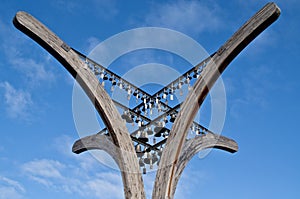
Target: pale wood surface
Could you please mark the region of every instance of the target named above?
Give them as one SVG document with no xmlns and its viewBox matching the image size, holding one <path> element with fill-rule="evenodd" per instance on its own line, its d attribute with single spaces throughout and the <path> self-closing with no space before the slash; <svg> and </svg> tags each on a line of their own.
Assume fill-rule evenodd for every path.
<svg viewBox="0 0 300 199">
<path fill-rule="evenodd" d="M 93 135 L 87 136 L 76 141 L 73 146 L 72 148 L 72 152 L 79 154 L 85 151 L 90 150 L 102 150 L 109 154 L 115 161 L 118 166 L 119 166 L 120 162 L 118 158 L 118 153 L 119 153 L 118 149 L 115 145 L 111 139 L 111 137 L 106 135 L 102 135 L 98 133 Z"/>
<path fill-rule="evenodd" d="M 45 26 L 26 12 L 18 12 L 13 21 L 15 26 L 38 43 L 50 53 L 68 70 L 81 86 L 95 106 L 98 112 L 101 116 L 110 133 L 114 145 L 120 149 L 115 158 L 120 161 L 119 165 L 121 170 L 124 187 L 125 197 L 138 199 L 145 198 L 142 176 L 141 175 L 137 157 L 131 139 L 124 122 L 109 96 L 103 88 L 99 85 L 99 81 L 89 69 L 85 69 L 84 64 L 73 50 L 57 36 Z"/>
<path fill-rule="evenodd" d="M 174 186 L 172 186 L 171 195 L 175 194 L 176 187 L 180 178 L 181 175 L 184 169 L 188 163 L 192 158 L 194 156 L 200 151 L 205 149 L 214 148 L 224 150 L 231 153 L 234 153 L 238 151 L 238 147 L 237 143 L 233 140 L 222 136 L 211 133 L 207 133 L 206 135 L 198 136 L 185 142 L 183 149 L 178 161 L 178 165 L 175 172 L 174 179 Z"/>
<path fill-rule="evenodd" d="M 223 71 L 228 65 L 239 53 L 243 49 L 256 37 L 279 17 L 280 13 L 280 9 L 273 3 L 269 3 L 258 12 L 239 29 L 218 51 L 213 57 L 203 71 L 201 77 L 196 82 L 186 99 L 183 103 L 180 111 L 173 125 L 162 156 L 156 178 L 152 198 L 155 199 L 169 199 L 173 198 L 176 187 L 176 172 L 180 163 L 179 160 L 183 149 L 187 134 L 193 120 L 210 89 Z"/>
</svg>

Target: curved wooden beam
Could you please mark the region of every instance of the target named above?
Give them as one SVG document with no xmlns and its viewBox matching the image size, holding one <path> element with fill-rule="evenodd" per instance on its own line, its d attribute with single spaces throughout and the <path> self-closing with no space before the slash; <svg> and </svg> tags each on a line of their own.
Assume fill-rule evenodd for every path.
<svg viewBox="0 0 300 199">
<path fill-rule="evenodd" d="M 234 153 L 238 151 L 238 145 L 234 140 L 221 136 L 212 133 L 208 133 L 205 135 L 198 136 L 185 142 L 182 152 L 178 161 L 178 165 L 175 172 L 174 179 L 174 185 L 172 190 L 171 191 L 171 195 L 174 195 L 175 193 L 176 188 L 181 175 L 184 169 L 188 163 L 192 158 L 195 155 L 200 151 L 205 149 L 212 148 L 220 149 L 231 153 Z"/>
<path fill-rule="evenodd" d="M 163 153 L 161 159 L 156 177 L 152 198 L 155 199 L 169 199 L 173 198 L 176 187 L 175 178 L 178 167 L 180 155 L 182 152 L 188 131 L 191 125 L 193 120 L 210 89 L 221 74 L 232 60 L 256 37 L 279 17 L 280 10 L 275 3 L 269 3 L 265 6 L 244 24 L 215 54 L 202 72 L 202 76 L 197 80 L 186 99 L 183 103 L 180 111 L 173 125 Z"/>
<path fill-rule="evenodd" d="M 101 150 L 102 150 L 109 154 L 115 161 L 119 167 L 120 162 L 118 158 L 117 160 L 118 154 L 117 156 L 118 150 L 118 149 L 114 144 L 110 136 L 104 135 L 98 133 L 93 135 L 87 136 L 78 140 L 73 144 L 72 151 L 74 153 L 79 154 L 86 151 L 91 150 L 96 150 L 94 149 Z"/>
<path fill-rule="evenodd" d="M 96 109 L 102 118 L 108 129 L 112 138 L 113 143 L 120 149 L 117 158 L 120 162 L 120 167 L 124 188 L 126 198 L 137 198 L 135 199 L 145 198 L 144 188 L 137 157 L 129 134 L 127 130 L 126 126 L 108 94 L 106 92 L 99 84 L 98 80 L 92 72 L 84 67 L 84 63 L 79 58 L 77 54 L 64 42 L 44 25 L 36 19 L 27 13 L 23 12 L 18 12 L 14 18 L 13 22 L 16 27 L 35 41 L 51 54 L 68 70 L 81 86 L 94 105 Z"/>
</svg>

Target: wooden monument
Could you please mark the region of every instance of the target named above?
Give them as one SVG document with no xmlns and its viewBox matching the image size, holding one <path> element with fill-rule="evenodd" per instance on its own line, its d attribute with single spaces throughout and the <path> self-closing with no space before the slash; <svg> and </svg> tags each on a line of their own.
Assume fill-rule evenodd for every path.
<svg viewBox="0 0 300 199">
<path fill-rule="evenodd" d="M 104 150 L 111 155 L 119 167 L 122 175 L 125 198 L 141 199 L 146 198 L 140 166 L 145 168 L 145 164 L 159 164 L 152 196 L 153 199 L 173 199 L 180 176 L 188 162 L 196 153 L 203 149 L 210 148 L 218 148 L 232 153 L 238 150 L 237 143 L 233 140 L 215 134 L 199 124 L 196 124 L 193 120 L 205 98 L 220 75 L 234 58 L 255 38 L 278 18 L 280 14 L 280 10 L 275 3 L 268 3 L 234 33 L 232 37 L 214 53 L 208 58 L 183 75 L 188 80 L 192 72 L 197 73 L 195 82 L 184 102 L 177 107 L 170 107 L 162 102 L 160 96 L 165 94 L 161 90 L 155 95 L 151 95 L 136 87 L 112 72 L 106 69 L 72 48 L 36 19 L 26 12 L 18 12 L 13 21 L 14 25 L 44 48 L 59 61 L 78 82 L 92 102 L 106 125 L 106 129 L 94 135 L 83 138 L 75 142 L 72 152 L 79 153 L 92 149 Z M 113 75 L 117 79 L 110 78 L 111 84 L 115 85 L 121 81 L 134 88 L 132 93 L 137 95 L 141 93 L 143 102 L 137 108 L 145 109 L 146 103 L 156 100 L 164 107 L 165 112 L 160 117 L 153 120 L 141 115 L 139 109 L 127 109 L 126 114 L 121 116 L 116 106 L 123 106 L 113 101 L 100 83 L 98 77 L 101 73 L 98 69 L 108 75 Z M 148 144 L 148 137 L 143 134 L 137 137 L 135 132 L 129 134 L 124 121 L 129 122 L 142 120 L 146 122 L 138 125 L 145 131 L 151 132 L 149 125 L 160 126 L 155 135 L 164 136 L 159 143 Z M 173 122 L 171 130 L 163 127 L 159 121 L 167 117 Z M 187 139 L 187 135 L 192 125 L 197 128 L 197 136 L 191 139 Z M 104 77 L 102 73 L 102 81 Z"/>
</svg>

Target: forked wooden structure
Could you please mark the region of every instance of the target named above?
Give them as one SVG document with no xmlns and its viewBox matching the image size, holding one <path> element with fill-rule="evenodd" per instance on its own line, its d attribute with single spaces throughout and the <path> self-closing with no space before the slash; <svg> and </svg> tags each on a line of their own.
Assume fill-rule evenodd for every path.
<svg viewBox="0 0 300 199">
<path fill-rule="evenodd" d="M 171 129 L 168 133 L 168 138 L 163 140 L 160 144 L 164 144 L 164 148 L 161 155 L 153 191 L 152 199 L 170 199 L 174 197 L 176 186 L 179 180 L 181 174 L 188 162 L 196 153 L 203 149 L 210 148 L 217 148 L 231 152 L 236 152 L 238 147 L 236 142 L 225 137 L 217 135 L 205 128 L 200 126 L 205 132 L 203 135 L 187 140 L 187 134 L 199 109 L 210 89 L 214 84 L 220 75 L 234 58 L 255 38 L 278 18 L 280 14 L 280 10 L 275 3 L 268 3 L 242 26 L 239 30 L 206 61 L 200 75 L 196 80 L 186 99 L 180 106 L 180 111 L 176 112 L 177 116 Z M 95 149 L 104 150 L 113 157 L 120 169 L 122 176 L 125 198 L 141 199 L 146 198 L 144 188 L 138 157 L 139 156 L 133 144 L 134 141 L 150 150 L 154 149 L 159 145 L 150 145 L 129 134 L 125 124 L 113 101 L 108 94 L 100 84 L 99 80 L 85 62 L 88 59 L 64 42 L 44 25 L 26 12 L 18 12 L 13 21 L 14 25 L 20 30 L 39 44 L 57 59 L 69 72 L 78 82 L 92 101 L 96 109 L 102 118 L 107 128 L 108 136 L 100 133 L 83 138 L 75 143 L 73 147 L 73 152 L 78 153 L 91 149 Z M 192 69 L 199 69 L 203 63 L 196 66 Z M 169 109 L 168 114 L 179 107 Z M 131 114 L 140 114 L 133 111 Z"/>
</svg>

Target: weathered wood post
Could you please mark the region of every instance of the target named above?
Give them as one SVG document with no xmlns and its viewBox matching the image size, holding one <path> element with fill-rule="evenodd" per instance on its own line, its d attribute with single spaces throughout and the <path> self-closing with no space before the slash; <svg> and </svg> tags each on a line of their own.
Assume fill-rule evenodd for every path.
<svg viewBox="0 0 300 199">
<path fill-rule="evenodd" d="M 84 90 L 101 116 L 110 133 L 112 143 L 107 148 L 108 153 L 113 148 L 115 152 L 113 157 L 116 161 L 121 170 L 124 187 L 125 197 L 128 198 L 145 198 L 142 176 L 141 175 L 137 157 L 130 137 L 125 124 L 111 99 L 104 89 L 99 85 L 99 81 L 92 72 L 84 67 L 84 63 L 70 47 L 45 26 L 29 14 L 24 12 L 18 12 L 13 21 L 14 25 L 20 30 L 26 34 L 48 51 L 51 54 L 63 65 L 78 82 Z"/>
<path fill-rule="evenodd" d="M 193 89 L 189 94 L 181 107 L 181 109 L 172 127 L 170 135 L 168 139 L 164 150 L 156 177 L 153 193 L 153 199 L 163 199 L 167 198 L 170 199 L 174 197 L 177 182 L 184 167 L 189 159 L 190 158 L 184 154 L 188 152 L 183 150 L 191 148 L 184 146 L 190 143 L 185 142 L 188 130 L 193 120 L 210 89 L 221 74 L 232 60 L 256 37 L 277 19 L 280 14 L 280 10 L 275 3 L 268 3 L 242 26 L 224 45 L 220 47 L 216 54 L 212 58 L 206 67 L 205 67 L 201 76 L 196 82 L 193 87 Z"/>
<path fill-rule="evenodd" d="M 238 147 L 235 141 L 208 131 L 205 135 L 187 140 L 187 134 L 196 114 L 210 89 L 221 74 L 233 59 L 256 37 L 277 19 L 280 14 L 280 10 L 275 3 L 268 3 L 242 26 L 212 57 L 189 93 L 186 99 L 183 103 L 171 130 L 161 157 L 159 166 L 156 177 L 152 198 L 155 199 L 173 199 L 177 184 L 181 174 L 189 160 L 200 150 L 208 148 L 218 148 L 230 152 L 236 152 Z M 103 120 L 109 132 L 109 136 L 97 134 L 83 138 L 75 142 L 72 151 L 78 153 L 91 149 L 104 150 L 113 157 L 121 171 L 124 188 L 124 194 L 126 198 L 141 199 L 145 198 L 144 187 L 136 153 L 129 133 L 126 126 L 112 100 L 103 88 L 99 84 L 98 80 L 93 73 L 84 66 L 84 62 L 79 58 L 78 53 L 58 37 L 43 24 L 27 13 L 23 12 L 18 12 L 15 17 L 13 22 L 16 27 L 43 47 L 59 61 L 79 83 L 90 99 Z"/>
</svg>

